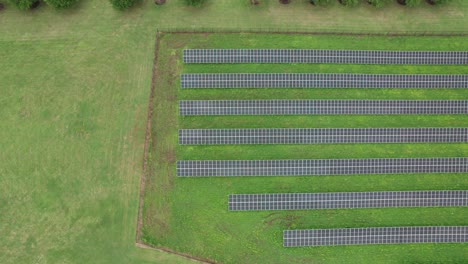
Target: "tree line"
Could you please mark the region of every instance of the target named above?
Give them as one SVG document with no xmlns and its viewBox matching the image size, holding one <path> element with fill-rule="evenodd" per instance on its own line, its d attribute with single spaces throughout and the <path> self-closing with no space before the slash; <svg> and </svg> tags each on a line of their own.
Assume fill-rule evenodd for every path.
<svg viewBox="0 0 468 264">
<path fill-rule="evenodd" d="M 16 7 L 21 10 L 26 10 L 35 8 L 35 7 L 39 6 L 40 2 L 39 0 L 7 0 L 8 3 Z M 80 0 L 43 0 L 45 3 L 57 9 L 68 8 Z"/>
<path fill-rule="evenodd" d="M 366 2 L 376 7 L 382 7 L 391 2 L 394 2 L 395 0 L 363 0 Z M 419 5 L 424 1 L 422 0 L 396 0 L 400 5 L 405 5 L 410 7 L 414 7 Z M 338 0 L 342 5 L 349 6 L 354 6 L 358 5 L 361 0 Z M 310 0 L 310 4 L 311 3 L 315 5 L 325 5 L 329 4 L 332 0 Z M 424 0 L 428 3 L 432 5 L 437 5 L 446 3 L 452 0 Z"/>
<path fill-rule="evenodd" d="M 48 5 L 54 8 L 59 9 L 65 9 L 71 7 L 75 4 L 81 0 L 6 0 L 6 2 L 12 5 L 21 10 L 26 10 L 33 9 L 40 5 L 41 1 L 45 2 Z M 132 6 L 142 0 L 109 0 L 113 7 L 117 9 L 122 10 L 126 9 Z M 155 0 L 155 2 L 164 3 L 164 0 Z"/>
<path fill-rule="evenodd" d="M 366 2 L 376 7 L 382 7 L 391 2 L 397 1 L 400 4 L 412 7 L 420 5 L 424 1 L 432 5 L 437 5 L 446 3 L 452 0 L 306 0 L 314 5 L 324 6 L 331 3 L 333 1 L 337 1 L 343 5 L 348 6 L 355 6 L 362 2 Z M 37 7 L 40 3 L 42 1 L 51 6 L 57 9 L 63 9 L 71 7 L 80 0 L 5 0 L 10 4 L 21 10 L 28 10 Z M 113 7 L 119 10 L 124 10 L 131 7 L 141 0 L 109 0 Z M 201 6 L 206 0 L 185 0 L 185 4 L 192 6 Z M 253 5 L 260 4 L 261 0 L 249 0 Z M 154 0 L 155 4 L 164 4 L 166 0 Z M 279 0 L 280 3 L 285 4 L 289 4 L 292 0 Z M 3 9 L 3 6 L 0 2 L 0 5 Z"/>
</svg>

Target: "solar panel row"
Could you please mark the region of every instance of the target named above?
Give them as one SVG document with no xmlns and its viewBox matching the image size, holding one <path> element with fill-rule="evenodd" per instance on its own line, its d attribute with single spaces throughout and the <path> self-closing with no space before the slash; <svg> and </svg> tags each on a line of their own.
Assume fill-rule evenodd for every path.
<svg viewBox="0 0 468 264">
<path fill-rule="evenodd" d="M 468 142 L 468 128 L 284 128 L 280 129 L 275 128 L 271 129 L 179 129 L 179 144 L 184 145 L 196 145 L 200 144 L 205 145 L 238 144 L 316 144 L 339 143 L 432 143 L 443 142 L 447 143 Z"/>
<path fill-rule="evenodd" d="M 194 100 L 184 101 L 179 101 L 179 111 L 181 116 L 194 115 L 282 115 L 347 114 L 468 114 L 468 101 L 464 100 Z"/>
<path fill-rule="evenodd" d="M 252 74 L 248 73 L 228 74 L 181 74 L 181 87 L 184 88 L 468 88 L 468 75 L 409 75 L 387 74 L 306 74 L 284 73 Z"/>
<path fill-rule="evenodd" d="M 228 176 L 282 176 L 403 173 L 457 173 L 468 172 L 468 158 L 427 158 L 423 159 L 293 160 L 177 161 L 177 177 Z M 467 142 L 468 128 L 391 128 L 387 129 L 195 129 L 179 130 L 179 144 L 287 144 L 421 142 Z M 180 101 L 180 115 L 292 114 L 456 114 L 467 113 L 466 101 L 330 100 L 254 100 L 250 101 Z M 468 88 L 468 75 L 379 75 L 357 74 L 181 74 L 181 88 Z M 408 191 L 402 192 L 332 193 L 260 194 L 237 194 L 229 196 L 229 211 L 251 210 L 288 210 L 354 208 L 444 206 L 468 206 L 468 191 Z M 336 51 L 314 50 L 184 50 L 184 63 L 343 63 L 366 64 L 468 64 L 468 52 L 414 52 L 392 51 Z M 468 227 L 399 227 L 395 228 L 370 228 L 303 230 L 286 230 L 283 235 L 284 247 L 362 244 L 458 242 L 468 242 Z"/>
<path fill-rule="evenodd" d="M 184 63 L 279 63 L 314 63 L 367 64 L 429 64 L 436 65 L 440 64 L 447 65 L 449 64 L 458 65 L 468 64 L 468 51 L 390 51 L 368 50 L 315 50 L 293 49 L 189 49 L 183 51 L 183 59 Z"/>
<path fill-rule="evenodd" d="M 378 174 L 422 173 L 464 173 L 468 172 L 468 158 L 395 158 L 391 159 L 330 159 L 308 160 L 181 160 L 177 161 L 177 176 L 182 177 L 202 177 L 225 176 L 303 176 L 326 175 Z"/>
<path fill-rule="evenodd" d="M 272 194 L 230 194 L 228 203 L 230 211 L 247 211 L 270 210 L 297 210 L 320 209 L 340 209 L 363 208 L 409 207 L 437 207 L 468 206 L 468 191 L 464 190 L 458 191 L 404 191 L 382 192 L 350 192 L 328 193 L 294 193 Z"/>
<path fill-rule="evenodd" d="M 316 246 L 347 245 L 370 244 L 390 244 L 413 243 L 455 243 L 468 242 L 468 226 L 426 226 L 422 227 L 380 227 L 358 228 L 326 229 L 290 230 L 283 231 L 283 247 L 289 247 Z"/>
</svg>

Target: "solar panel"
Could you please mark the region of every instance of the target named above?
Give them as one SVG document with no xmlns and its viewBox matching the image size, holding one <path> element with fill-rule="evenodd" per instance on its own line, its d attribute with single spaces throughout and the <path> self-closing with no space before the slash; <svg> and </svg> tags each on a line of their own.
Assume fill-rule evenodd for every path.
<svg viewBox="0 0 468 264">
<path fill-rule="evenodd" d="M 176 167 L 178 177 L 207 177 L 248 176 L 304 176 L 327 175 L 377 174 L 392 174 L 415 173 L 464 173 L 468 172 L 468 158 L 386 158 L 382 159 L 328 159 L 306 160 L 178 160 Z"/>
<path fill-rule="evenodd" d="M 349 192 L 327 193 L 292 193 L 270 194 L 233 194 L 229 195 L 229 211 L 248 211 L 271 210 L 299 210 L 322 209 L 342 209 L 365 208 L 409 207 L 445 207 L 468 206 L 468 190 L 460 190 L 458 191 L 402 191 L 380 192 Z"/>
<path fill-rule="evenodd" d="M 320 246 L 349 245 L 380 244 L 392 244 L 415 243 L 463 243 L 468 242 L 468 226 L 426 226 L 418 227 L 413 226 L 409 227 L 379 227 L 357 228 L 323 229 L 291 230 L 285 230 L 283 233 L 283 247 Z"/>
<path fill-rule="evenodd" d="M 299 49 L 188 49 L 183 51 L 183 59 L 184 63 L 327 63 L 350 64 L 416 64 L 425 65 L 429 64 L 434 65 L 461 65 L 468 64 L 468 51 L 393 51 L 371 50 L 321 50 Z"/>
<path fill-rule="evenodd" d="M 326 74 L 304 73 L 234 73 L 206 74 L 197 73 L 193 74 L 181 74 L 181 87 L 184 88 L 468 88 L 468 75 L 432 75 L 426 74 L 418 75 L 378 74 Z"/>
<path fill-rule="evenodd" d="M 464 100 L 188 100 L 186 101 L 179 101 L 179 113 L 183 116 L 212 115 L 316 115 L 320 114 L 324 115 L 349 114 L 451 114 L 468 114 L 468 101 Z"/>
<path fill-rule="evenodd" d="M 264 129 L 179 129 L 179 144 L 184 145 L 212 145 L 235 144 L 328 144 L 333 143 L 337 144 L 350 143 L 435 143 L 439 142 L 450 143 L 468 142 L 468 128 L 280 128 Z"/>
</svg>

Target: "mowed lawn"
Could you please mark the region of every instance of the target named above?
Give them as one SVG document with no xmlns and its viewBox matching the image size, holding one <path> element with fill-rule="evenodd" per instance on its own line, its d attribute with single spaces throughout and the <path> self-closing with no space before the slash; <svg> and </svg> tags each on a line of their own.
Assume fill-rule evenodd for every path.
<svg viewBox="0 0 468 264">
<path fill-rule="evenodd" d="M 1 83 L 0 112 L 0 165 L 0 232 L 2 236 L 0 244 L 0 263 L 86 263 L 150 261 L 167 262 L 178 260 L 171 255 L 163 255 L 145 250 L 137 250 L 134 245 L 135 225 L 139 181 L 141 174 L 142 147 L 152 63 L 151 50 L 154 41 L 150 38 L 141 43 L 123 43 L 113 38 L 104 37 L 84 40 L 68 40 L 0 41 L 0 75 Z M 135 45 L 141 48 L 130 55 L 118 51 L 134 49 Z"/>
<path fill-rule="evenodd" d="M 451 157 L 468 156 L 467 144 L 387 144 L 267 145 L 178 146 L 177 128 L 301 128 L 324 127 L 463 127 L 468 125 L 468 119 L 466 115 L 340 116 L 222 116 L 178 117 L 177 101 L 193 99 L 422 99 L 467 99 L 467 90 L 392 89 L 180 89 L 180 74 L 202 72 L 220 73 L 227 72 L 244 73 L 315 72 L 448 74 L 467 73 L 468 66 L 325 65 L 301 64 L 183 65 L 181 51 L 185 48 L 291 48 L 344 49 L 395 49 L 395 43 L 407 50 L 466 50 L 468 46 L 461 38 L 425 38 L 351 37 L 251 34 L 200 34 L 184 35 L 168 34 L 161 38 L 159 77 L 156 88 L 155 113 L 153 120 L 152 174 L 149 178 L 145 196 L 144 240 L 155 245 L 173 248 L 183 252 L 225 263 L 300 263 L 323 262 L 356 263 L 379 263 L 424 262 L 437 260 L 460 262 L 466 259 L 467 245 L 459 244 L 393 245 L 307 248 L 282 248 L 282 231 L 286 229 L 424 225 L 466 225 L 467 208 L 411 208 L 299 211 L 227 212 L 227 195 L 239 193 L 320 192 L 419 190 L 457 190 L 468 189 L 467 174 L 358 175 L 354 176 L 200 178 L 175 178 L 175 160 L 270 159 L 362 158 L 408 157 Z"/>
<path fill-rule="evenodd" d="M 184 259 L 167 254 L 135 247 L 134 241 L 142 160 L 145 122 L 150 84 L 155 32 L 157 28 L 185 28 L 250 29 L 255 28 L 285 30 L 371 32 L 408 31 L 432 32 L 466 31 L 468 0 L 454 0 L 448 6 L 433 8 L 427 5 L 411 9 L 392 4 L 384 9 L 376 10 L 365 4 L 349 9 L 335 4 L 326 8 L 316 8 L 304 1 L 295 1 L 287 7 L 271 0 L 253 8 L 247 1 L 210 0 L 201 8 L 186 7 L 183 0 L 168 0 L 164 6 L 156 7 L 151 0 L 147 0 L 124 12 L 113 10 L 107 0 L 83 0 L 70 10 L 56 11 L 44 5 L 33 11 L 20 12 L 8 5 L 0 13 L 0 150 L 0 263 L 187 263 Z M 198 255 L 234 262 L 237 256 L 209 246 L 214 243 L 199 241 L 191 250 L 188 239 L 173 237 L 181 243 L 167 242 L 167 234 L 156 241 Z M 170 89 L 158 93 L 160 99 L 170 96 L 192 98 L 239 98 L 253 92 L 241 93 L 233 91 L 222 94 L 185 93 L 180 95 L 174 94 L 182 67 L 178 56 Z M 177 151 L 180 158 L 222 158 L 216 148 L 197 149 L 192 155 L 188 147 L 167 154 L 173 160 Z M 205 119 L 172 120 L 184 127 L 201 127 L 228 126 L 227 122 Z M 242 66 L 224 67 L 184 67 L 185 72 L 218 71 L 244 71 Z M 280 227 L 275 232 L 258 232 L 259 238 L 271 240 L 272 250 L 279 246 Z M 188 221 L 192 216 L 170 214 L 180 224 L 170 221 L 172 230 L 180 229 L 183 221 L 195 228 L 203 226 Z M 234 239 L 240 241 L 250 226 L 244 220 L 248 218 L 252 225 L 259 225 L 258 216 L 233 215 L 244 219 L 238 226 L 245 233 Z M 232 127 L 253 126 L 252 120 L 272 124 L 265 119 L 233 119 Z M 303 97 L 336 98 L 339 91 L 317 91 Z M 187 42 L 168 39 L 165 44 L 178 54 Z M 466 125 L 451 117 L 430 117 L 442 124 Z M 244 41 L 246 46 L 273 47 L 277 44 L 266 41 Z M 212 199 L 218 208 L 214 211 L 225 210 L 226 189 L 220 191 L 223 199 Z M 212 45 L 227 47 L 237 43 L 211 37 Z M 435 98 L 466 98 L 456 92 L 433 94 Z M 304 127 L 311 125 L 313 119 L 293 117 L 281 123 L 300 121 Z M 313 44 L 298 40 L 282 42 L 291 46 L 317 47 Z M 446 48 L 435 39 L 426 41 L 421 47 Z M 262 149 L 246 147 L 242 150 L 246 159 Z M 447 155 L 462 155 L 463 149 L 456 151 L 454 146 L 445 146 Z M 467 39 L 458 38 L 447 41 L 454 50 Z M 256 183 L 251 190 L 237 189 L 241 192 L 263 191 Z M 272 97 L 289 96 L 282 91 L 267 94 Z M 272 157 L 280 157 L 277 150 L 265 148 Z M 344 121 L 336 122 L 329 118 L 330 126 L 343 126 Z M 216 238 L 230 245 L 229 235 Z M 176 115 L 176 105 L 171 103 L 169 114 Z M 405 93 L 394 92 L 394 98 L 403 98 Z M 387 94 L 372 92 L 377 97 L 385 98 Z M 289 93 L 290 98 L 297 98 L 293 93 L 310 93 L 306 91 Z M 463 179 L 450 176 L 458 185 Z M 392 48 L 407 48 L 394 42 Z M 159 108 L 157 113 L 167 113 L 167 108 Z M 394 147 L 395 152 L 387 155 L 397 155 L 401 148 Z M 435 152 L 438 148 L 429 148 L 427 155 Z M 285 192 L 291 184 L 285 179 Z M 171 129 L 172 143 L 177 138 Z M 367 45 L 366 37 L 358 45 Z M 177 201 L 171 198 L 155 202 Z M 315 150 L 325 153 L 322 145 Z M 453 185 L 444 179 L 440 184 Z M 294 66 L 295 71 L 308 69 Z M 319 46 L 326 48 L 327 40 Z M 336 66 L 331 71 L 342 71 Z M 245 68 L 253 73 L 254 67 Z M 352 95 L 359 98 L 357 90 Z M 157 228 L 151 228 L 153 236 Z M 451 67 L 454 73 L 459 68 Z M 316 124 L 325 126 L 325 121 Z"/>
</svg>

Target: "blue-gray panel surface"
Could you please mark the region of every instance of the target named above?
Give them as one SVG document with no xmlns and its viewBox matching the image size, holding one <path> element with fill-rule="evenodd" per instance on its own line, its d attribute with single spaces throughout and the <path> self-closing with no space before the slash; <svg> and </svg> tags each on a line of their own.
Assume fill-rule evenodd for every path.
<svg viewBox="0 0 468 264">
<path fill-rule="evenodd" d="M 314 115 L 373 114 L 468 114 L 468 101 L 464 100 L 183 100 L 179 102 L 179 109 L 180 115 L 186 116 L 207 115 Z"/>
<path fill-rule="evenodd" d="M 416 227 L 413 226 L 409 227 L 379 227 L 357 228 L 323 229 L 287 230 L 283 231 L 283 247 L 322 246 L 349 245 L 378 244 L 391 244 L 414 243 L 464 243 L 468 242 L 468 226 L 424 226 Z"/>
<path fill-rule="evenodd" d="M 203 74 L 198 73 L 181 75 L 181 87 L 190 89 L 193 88 L 468 88 L 468 75 L 437 75 L 423 74 L 419 75 L 401 74 L 333 74 L 299 73 L 212 73 Z"/>
<path fill-rule="evenodd" d="M 394 158 L 372 159 L 328 159 L 306 160 L 181 160 L 177 161 L 176 168 L 177 176 L 182 177 L 216 177 L 239 176 L 304 176 L 327 175 L 379 174 L 433 173 L 464 173 L 468 172 L 468 158 L 461 157 L 459 158 Z"/>
<path fill-rule="evenodd" d="M 457 143 L 468 142 L 468 128 L 279 128 L 268 128 L 264 129 L 179 129 L 179 144 L 184 145 L 212 145 L 235 144 L 335 144 L 358 143 Z"/>
<path fill-rule="evenodd" d="M 461 65 L 468 64 L 468 51 L 395 51 L 373 50 L 321 50 L 299 49 L 186 49 L 183 53 L 183 59 L 184 63 L 266 63 L 326 63 L 349 64 L 405 64 L 409 65 L 413 64 L 426 65 Z"/>
<path fill-rule="evenodd" d="M 323 209 L 342 209 L 365 208 L 409 207 L 453 207 L 468 206 L 468 190 L 444 190 L 442 191 L 401 191 L 379 192 L 350 192 L 328 193 L 284 193 L 262 194 L 230 194 L 228 200 L 228 207 L 230 211 L 248 211 L 271 210 L 300 210 Z"/>
</svg>

